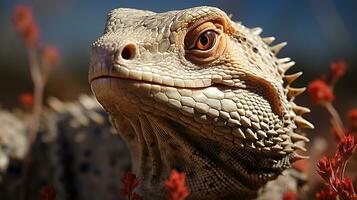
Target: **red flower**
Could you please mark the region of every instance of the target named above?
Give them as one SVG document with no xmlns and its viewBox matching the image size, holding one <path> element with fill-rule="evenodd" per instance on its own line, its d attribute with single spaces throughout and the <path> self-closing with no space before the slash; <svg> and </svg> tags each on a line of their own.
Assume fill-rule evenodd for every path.
<svg viewBox="0 0 357 200">
<path fill-rule="evenodd" d="M 46 186 L 42 188 L 40 194 L 41 200 L 54 200 L 56 196 L 56 193 L 53 187 L 51 186 Z"/>
<path fill-rule="evenodd" d="M 288 191 L 284 193 L 282 200 L 296 200 L 297 198 L 297 193 L 293 191 Z"/>
<path fill-rule="evenodd" d="M 317 165 L 318 169 L 319 170 L 317 170 L 320 176 L 328 183 L 330 182 L 331 176 L 332 176 L 334 172 L 333 171 L 333 167 L 332 162 L 328 157 L 324 156 L 319 161 Z"/>
<path fill-rule="evenodd" d="M 122 196 L 127 197 L 128 200 L 141 200 L 143 199 L 140 195 L 133 191 L 139 186 L 139 181 L 135 174 L 131 173 L 132 172 L 127 172 L 126 174 L 125 172 L 123 179 L 122 178 L 123 187 L 124 188 L 120 189 L 120 193 Z"/>
<path fill-rule="evenodd" d="M 18 99 L 21 105 L 28 107 L 32 107 L 34 102 L 34 99 L 32 94 L 30 93 L 21 93 L 20 95 L 19 93 Z"/>
<path fill-rule="evenodd" d="M 357 108 L 356 108 L 352 109 L 352 110 L 348 112 L 347 117 L 348 115 L 348 119 L 351 129 L 355 130 L 356 128 L 357 130 Z"/>
<path fill-rule="evenodd" d="M 349 159 L 356 148 L 357 145 L 356 144 L 354 140 L 354 137 L 350 135 L 344 135 L 344 136 L 340 141 L 337 147 L 337 150 L 332 160 L 332 165 L 335 171 L 335 176 L 338 178 L 342 179 L 344 176 L 344 169 L 348 159 Z"/>
<path fill-rule="evenodd" d="M 345 177 L 341 182 L 341 183 L 343 190 L 344 191 L 341 191 L 343 197 L 349 197 L 356 196 L 354 189 L 354 188 L 353 184 L 350 178 L 349 177 Z"/>
<path fill-rule="evenodd" d="M 22 34 L 22 38 L 27 46 L 29 46 L 33 47 L 37 45 L 39 38 L 39 30 L 38 26 L 34 23 L 32 23 L 26 27 L 23 31 Z"/>
<path fill-rule="evenodd" d="M 330 67 L 331 67 L 332 76 L 336 78 L 340 78 L 345 74 L 347 67 L 347 63 L 344 61 L 339 61 L 337 62 L 332 62 Z"/>
<path fill-rule="evenodd" d="M 15 30 L 19 31 L 24 42 L 27 46 L 36 46 L 38 42 L 39 36 L 39 29 L 34 20 L 32 11 L 30 7 L 23 5 L 19 5 L 14 8 L 13 15 L 13 21 Z"/>
<path fill-rule="evenodd" d="M 354 137 L 350 135 L 344 135 L 344 138 L 338 143 L 337 150 L 333 158 L 334 159 L 330 159 L 325 156 L 319 161 L 318 166 L 318 173 L 325 181 L 329 185 L 329 189 L 332 190 L 339 195 L 342 199 L 353 199 L 357 198 L 357 196 L 354 190 L 351 180 L 344 174 L 347 161 L 355 150 L 357 146 L 355 142 Z M 328 191 L 324 191 L 316 194 L 316 199 L 329 199 Z"/>
<path fill-rule="evenodd" d="M 52 66 L 58 64 L 58 63 L 60 59 L 60 55 L 57 48 L 53 46 L 49 45 L 45 46 L 44 46 L 42 50 L 42 60 L 46 65 L 50 65 Z"/>
<path fill-rule="evenodd" d="M 322 190 L 316 193 L 316 200 L 336 200 L 336 196 L 337 196 L 336 192 L 330 188 L 325 189 L 327 190 Z"/>
<path fill-rule="evenodd" d="M 343 180 L 337 179 L 334 180 L 333 184 L 336 189 L 338 194 L 344 199 L 352 199 L 351 197 L 355 196 L 355 194 L 352 182 L 350 178 L 346 177 Z"/>
<path fill-rule="evenodd" d="M 331 88 L 324 82 L 320 80 L 316 80 L 312 82 L 311 82 L 308 87 L 308 93 L 312 101 L 312 102 L 316 103 L 325 102 L 331 102 L 333 101 L 335 97 Z"/>
<path fill-rule="evenodd" d="M 21 31 L 25 29 L 26 27 L 32 23 L 33 18 L 33 14 L 31 8 L 25 5 L 16 5 L 13 11 L 13 22 L 15 30 Z"/>
<path fill-rule="evenodd" d="M 184 200 L 187 196 L 188 198 L 189 192 L 185 182 L 186 181 L 186 177 L 184 173 L 179 173 L 175 170 L 172 170 L 169 179 L 165 182 L 165 186 L 168 191 L 168 196 L 169 200 Z"/>
<path fill-rule="evenodd" d="M 343 157 L 345 161 L 346 160 L 350 157 L 355 150 L 357 146 L 357 144 L 355 142 L 355 138 L 353 136 L 349 135 L 345 135 L 343 141 L 342 139 L 338 145 L 336 154 L 335 158 L 336 157 L 340 156 Z"/>
</svg>

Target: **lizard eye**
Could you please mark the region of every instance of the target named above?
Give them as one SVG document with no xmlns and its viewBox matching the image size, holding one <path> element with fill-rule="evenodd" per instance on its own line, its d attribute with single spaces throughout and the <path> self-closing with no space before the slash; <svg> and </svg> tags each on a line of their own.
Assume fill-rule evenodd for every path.
<svg viewBox="0 0 357 200">
<path fill-rule="evenodd" d="M 226 45 L 226 37 L 224 31 L 224 27 L 221 23 L 213 21 L 209 21 L 202 24 L 196 27 L 191 28 L 186 34 L 184 41 L 185 58 L 197 64 L 204 64 L 212 61 L 220 57 L 224 53 Z"/>
<path fill-rule="evenodd" d="M 207 31 L 206 31 L 199 36 L 197 41 L 196 42 L 195 49 L 203 50 L 207 50 L 211 49 L 214 45 L 215 44 L 217 35 L 216 32 L 209 30 Z"/>
</svg>

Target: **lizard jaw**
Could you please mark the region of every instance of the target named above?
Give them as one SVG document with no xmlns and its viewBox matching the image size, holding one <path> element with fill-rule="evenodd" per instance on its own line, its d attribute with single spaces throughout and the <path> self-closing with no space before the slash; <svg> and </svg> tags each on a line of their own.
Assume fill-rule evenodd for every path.
<svg viewBox="0 0 357 200">
<path fill-rule="evenodd" d="M 284 152 L 286 147 L 289 151 L 290 137 L 284 134 L 284 139 L 280 138 L 282 133 L 278 133 L 273 129 L 268 128 L 275 124 L 268 124 L 265 120 L 258 123 L 252 120 L 260 119 L 254 114 L 249 118 L 240 113 L 237 107 L 232 108 L 234 101 L 227 101 L 223 98 L 226 94 L 220 91 L 229 91 L 230 89 L 223 86 L 218 87 L 199 88 L 194 90 L 182 88 L 176 88 L 144 82 L 114 77 L 103 76 L 92 81 L 92 89 L 99 101 L 103 104 L 113 104 L 113 106 L 123 110 L 123 113 L 135 113 L 138 111 L 150 112 L 159 116 L 173 119 L 188 127 L 201 129 L 205 137 L 209 137 L 224 141 L 227 144 L 237 147 L 247 147 L 248 150 L 257 154 L 265 154 L 277 159 L 293 152 L 291 151 Z M 244 96 L 248 96 L 243 89 L 242 91 L 237 92 L 238 97 L 243 97 L 243 99 L 234 98 L 238 107 L 240 103 L 239 100 L 244 101 Z M 283 125 L 278 116 L 271 115 L 276 122 L 278 127 Z M 235 94 L 232 92 L 227 92 L 231 95 Z M 268 101 L 264 106 L 269 106 Z M 111 105 L 106 108 L 110 109 Z M 228 112 L 228 115 L 223 114 Z"/>
<path fill-rule="evenodd" d="M 144 185 L 146 181 L 154 179 L 158 174 L 154 173 L 147 175 L 148 168 L 143 166 L 159 166 L 148 163 L 148 160 L 163 163 L 169 163 L 168 169 L 160 169 L 165 173 L 161 174 L 162 178 L 166 178 L 172 168 L 185 169 L 185 166 L 200 166 L 199 169 L 193 171 L 201 171 L 202 164 L 199 159 L 186 160 L 182 162 L 171 163 L 172 160 L 182 161 L 181 157 L 186 158 L 190 153 L 194 157 L 201 157 L 205 163 L 211 163 L 211 168 L 221 175 L 222 180 L 215 180 L 222 182 L 235 182 L 226 186 L 230 189 L 252 191 L 280 174 L 283 169 L 289 167 L 289 156 L 284 156 L 276 157 L 275 161 L 268 156 L 258 155 L 257 153 L 241 147 L 230 144 L 226 141 L 209 137 L 202 135 L 203 130 L 196 127 L 184 128 L 189 126 L 182 121 L 176 120 L 170 112 L 165 113 L 163 110 L 168 109 L 161 105 L 161 109 L 155 108 L 151 110 L 144 105 L 138 107 L 135 96 L 123 94 L 124 91 L 129 91 L 133 94 L 145 94 L 139 88 L 147 88 L 147 83 L 141 83 L 136 81 L 113 78 L 98 78 L 92 82 L 92 88 L 99 100 L 109 113 L 117 130 L 122 130 L 118 127 L 123 126 L 123 123 L 117 123 L 118 115 L 124 116 L 130 123 L 135 132 L 136 138 L 142 138 L 146 141 L 156 141 L 149 138 L 160 138 L 164 133 L 172 137 L 176 137 L 170 141 L 176 146 L 175 151 L 166 149 L 166 152 L 177 152 L 175 159 L 170 159 L 165 157 L 165 147 L 158 145 L 153 146 L 148 142 L 136 143 L 133 145 L 133 140 L 126 139 L 128 144 L 133 146 L 130 149 L 134 152 L 141 152 L 139 146 L 143 145 L 149 151 L 133 154 L 134 162 L 134 172 L 145 179 Z M 110 84 L 105 93 L 106 94 L 113 94 L 108 96 L 102 96 L 101 92 L 106 84 Z M 138 157 L 143 159 L 145 157 L 147 161 L 135 161 Z M 190 185 L 190 189 L 197 189 L 198 186 Z M 126 133 L 119 131 L 125 140 Z M 157 127 L 150 130 L 142 127 Z M 201 155 L 195 154 L 199 148 Z M 187 177 L 192 181 L 196 177 Z M 143 169 L 143 171 L 135 171 L 135 169 Z M 206 177 L 203 174 L 197 177 Z M 213 146 L 206 146 L 206 144 L 212 144 Z M 176 112 L 176 117 L 181 115 Z M 185 172 L 190 175 L 190 170 Z M 159 152 L 159 155 L 152 152 Z M 166 141 L 161 143 L 166 145 Z M 146 126 L 145 123 L 151 123 Z M 179 144 L 175 142 L 180 140 Z M 152 111 L 156 109 L 156 113 Z M 149 187 L 156 187 L 152 185 Z"/>
</svg>

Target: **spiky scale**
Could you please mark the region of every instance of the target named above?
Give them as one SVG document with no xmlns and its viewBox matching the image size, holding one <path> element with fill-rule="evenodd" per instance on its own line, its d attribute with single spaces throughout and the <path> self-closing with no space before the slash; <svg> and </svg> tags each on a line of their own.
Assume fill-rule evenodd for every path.
<svg viewBox="0 0 357 200">
<path fill-rule="evenodd" d="M 285 150 L 282 151 L 289 153 L 295 152 L 294 151 L 294 149 L 289 146 L 283 149 Z"/>
<path fill-rule="evenodd" d="M 279 151 L 278 154 L 283 155 L 285 155 L 288 154 L 284 151 Z"/>
<path fill-rule="evenodd" d="M 291 62 L 283 63 L 279 66 L 279 71 L 281 74 L 285 74 L 285 72 L 289 70 L 291 67 L 295 65 L 295 62 L 293 61 L 289 61 Z"/>
<path fill-rule="evenodd" d="M 251 29 L 252 33 L 256 35 L 260 35 L 262 33 L 263 29 L 260 27 L 256 27 Z"/>
<path fill-rule="evenodd" d="M 295 162 L 300 160 L 309 159 L 309 156 L 305 156 L 295 153 L 294 154 L 290 159 L 290 162 Z"/>
<path fill-rule="evenodd" d="M 287 96 L 289 100 L 303 93 L 306 89 L 305 87 L 303 88 L 296 88 L 288 87 L 288 91 Z"/>
<path fill-rule="evenodd" d="M 273 140 L 271 141 L 276 142 L 283 142 L 283 139 L 279 137 L 275 137 L 271 139 Z"/>
<path fill-rule="evenodd" d="M 260 138 L 267 138 L 268 137 L 266 133 L 264 131 L 260 130 L 258 130 L 257 133 Z"/>
<path fill-rule="evenodd" d="M 258 140 L 258 138 L 256 134 L 249 128 L 247 128 L 245 132 L 247 134 L 245 134 L 248 140 L 249 139 L 254 140 Z"/>
<path fill-rule="evenodd" d="M 285 142 L 281 142 L 280 145 L 284 146 L 282 147 L 291 146 L 293 143 L 289 141 L 283 141 Z"/>
<path fill-rule="evenodd" d="M 251 120 L 248 118 L 244 116 L 242 116 L 240 121 L 242 124 L 243 125 L 247 127 L 250 127 L 251 125 Z"/>
<path fill-rule="evenodd" d="M 284 58 L 280 58 L 278 59 L 279 63 L 286 63 L 291 61 L 291 58 L 290 57 L 286 57 Z"/>
<path fill-rule="evenodd" d="M 283 146 L 282 148 L 281 146 L 277 144 L 273 146 L 272 145 L 271 149 L 277 151 L 283 150 Z"/>
<path fill-rule="evenodd" d="M 279 134 L 274 130 L 268 130 L 266 133 L 270 136 L 275 136 Z"/>
<path fill-rule="evenodd" d="M 236 128 L 232 130 L 233 135 L 237 137 L 242 139 L 246 139 L 246 137 L 242 130 L 240 128 Z"/>
<path fill-rule="evenodd" d="M 307 149 L 300 145 L 294 144 L 291 146 L 293 149 L 304 151 L 305 151 L 306 153 Z"/>
<path fill-rule="evenodd" d="M 313 129 L 314 127 L 312 123 L 311 125 L 311 123 L 300 116 L 296 116 L 294 119 L 296 125 L 300 128 L 306 128 Z"/>
<path fill-rule="evenodd" d="M 298 115 L 302 115 L 306 113 L 309 113 L 310 111 L 310 109 L 306 107 L 301 106 L 294 104 L 293 104 L 292 108 L 294 112 Z"/>
<path fill-rule="evenodd" d="M 266 37 L 261 39 L 265 42 L 263 43 L 266 43 L 268 45 L 270 45 L 275 39 L 275 37 Z"/>
<path fill-rule="evenodd" d="M 261 147 L 265 147 L 264 143 L 261 141 L 257 141 L 256 144 L 256 146 Z"/>
<path fill-rule="evenodd" d="M 309 142 L 310 140 L 306 137 L 302 135 L 295 133 L 294 132 L 291 136 L 291 140 L 294 142 L 301 141 Z"/>
<path fill-rule="evenodd" d="M 287 45 L 287 42 L 284 42 L 280 43 L 271 47 L 270 48 L 272 52 L 276 55 L 280 52 L 281 49 Z"/>
<path fill-rule="evenodd" d="M 286 74 L 283 78 L 284 83 L 286 86 L 289 85 L 293 82 L 304 73 L 300 72 L 297 72 L 297 73 L 287 75 Z"/>
<path fill-rule="evenodd" d="M 265 151 L 270 152 L 271 150 L 271 148 L 269 147 L 263 147 L 262 150 Z"/>
</svg>

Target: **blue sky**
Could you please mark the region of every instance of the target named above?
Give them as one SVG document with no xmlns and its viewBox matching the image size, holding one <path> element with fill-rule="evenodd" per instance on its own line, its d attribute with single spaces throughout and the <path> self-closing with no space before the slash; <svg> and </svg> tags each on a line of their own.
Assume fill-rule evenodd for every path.
<svg viewBox="0 0 357 200">
<path fill-rule="evenodd" d="M 64 60 L 71 60 L 73 55 L 84 59 L 88 59 L 91 42 L 97 38 L 103 30 L 107 12 L 117 7 L 128 7 L 144 9 L 160 12 L 175 9 L 180 9 L 195 6 L 206 5 L 217 6 L 228 13 L 232 13 L 234 20 L 241 21 L 248 27 L 260 26 L 264 29 L 263 36 L 275 36 L 278 41 L 288 41 L 289 45 L 281 55 L 289 55 L 308 63 L 313 62 L 323 63 L 335 59 L 347 59 L 355 55 L 356 45 L 357 23 L 353 20 L 357 19 L 356 9 L 357 5 L 356 1 L 350 0 L 341 1 L 323 0 L 307 0 L 303 1 L 285 0 L 251 0 L 195 1 L 191 0 L 179 1 L 136 1 L 104 0 L 100 1 L 88 0 L 65 0 L 61 1 L 55 0 L 30 0 L 26 1 L 12 0 L 1 0 L 0 5 L 0 24 L 1 28 L 0 39 L 0 58 L 7 54 L 10 47 L 21 48 L 17 38 L 11 27 L 11 10 L 17 3 L 23 3 L 32 6 L 41 29 L 41 37 L 43 41 L 57 45 L 62 52 Z"/>
</svg>

